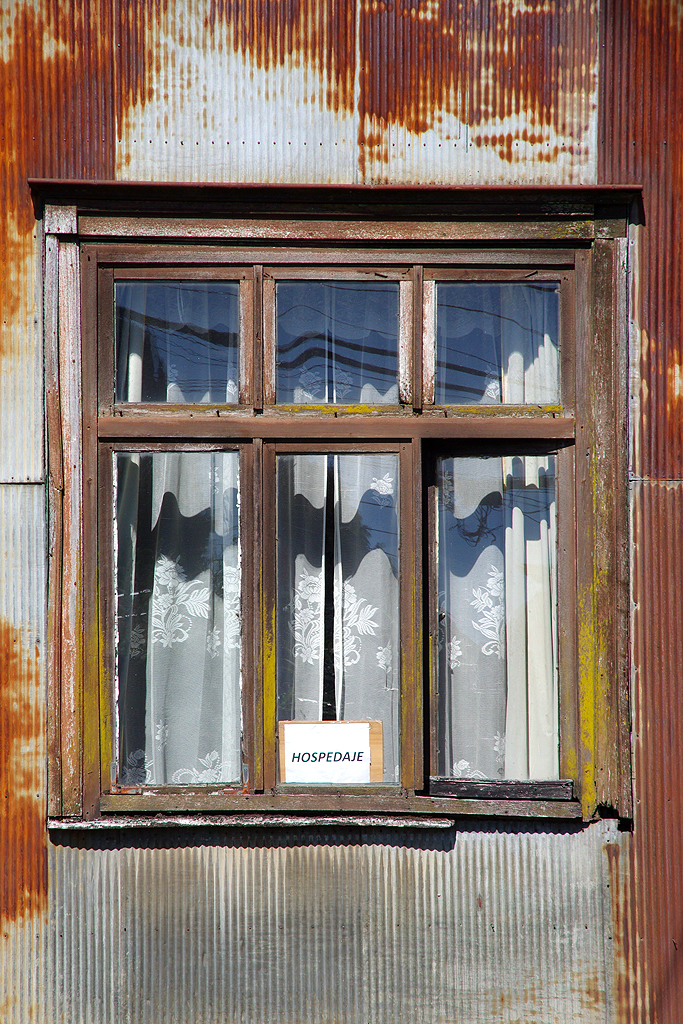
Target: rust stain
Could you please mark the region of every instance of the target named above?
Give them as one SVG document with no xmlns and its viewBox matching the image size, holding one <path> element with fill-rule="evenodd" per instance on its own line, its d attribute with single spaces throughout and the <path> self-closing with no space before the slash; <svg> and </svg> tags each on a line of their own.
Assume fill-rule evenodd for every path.
<svg viewBox="0 0 683 1024">
<path fill-rule="evenodd" d="M 32 176 L 111 178 L 114 173 L 114 153 L 112 68 L 114 43 L 108 4 L 72 5 L 55 0 L 27 1 L 0 7 L 0 27 L 4 36 L 0 49 L 0 109 L 3 115 L 0 130 L 0 241 L 0 356 L 17 357 L 19 348 L 31 338 L 23 333 L 33 317 L 33 232 L 35 221 L 26 179 Z"/>
<path fill-rule="evenodd" d="M 605 994 L 600 987 L 600 981 L 597 975 L 590 975 L 582 979 L 582 987 L 580 995 L 582 1007 L 589 1010 L 596 1010 L 605 1003 Z"/>
<path fill-rule="evenodd" d="M 636 445 L 639 464 L 635 468 L 636 474 L 655 478 L 680 479 L 683 475 L 683 349 L 681 341 L 683 326 L 683 119 L 680 115 L 683 74 L 683 9 L 677 0 L 613 0 L 606 16 L 613 28 L 605 54 L 606 80 L 601 105 L 603 121 L 598 132 L 605 140 L 600 169 L 602 181 L 631 180 L 643 182 L 644 225 L 638 252 L 640 284 L 634 312 L 639 328 L 650 340 L 650 350 L 641 353 L 641 423 L 634 428 L 641 435 Z M 628 74 L 618 73 L 620 68 L 628 68 Z"/>
<path fill-rule="evenodd" d="M 501 159 L 509 163 L 529 160 L 529 145 L 536 161 L 555 161 L 561 149 L 551 141 L 556 135 L 569 136 L 573 141 L 570 148 L 578 155 L 588 124 L 566 124 L 561 95 L 590 94 L 594 88 L 596 71 L 580 52 L 573 52 L 565 29 L 577 15 L 576 4 L 571 0 L 551 4 L 485 2 L 459 3 L 446 0 L 405 0 L 384 4 L 361 0 L 359 47 L 360 76 L 359 139 L 361 170 L 365 170 L 362 154 L 372 148 L 372 137 L 396 124 L 419 136 L 434 128 L 445 114 L 452 114 L 469 127 L 500 124 L 524 114 L 535 127 L 531 132 L 523 127 L 474 134 L 473 145 L 493 148 Z"/>
<path fill-rule="evenodd" d="M 288 63 L 313 67 L 326 83 L 325 100 L 328 110 L 354 112 L 359 116 L 358 144 L 361 173 L 369 160 L 375 165 L 388 163 L 390 130 L 397 127 L 419 136 L 437 127 L 449 113 L 469 127 L 520 122 L 492 133 L 478 132 L 471 144 L 491 147 L 506 162 L 555 162 L 562 149 L 578 158 L 585 153 L 588 124 L 577 121 L 577 98 L 593 95 L 597 72 L 588 56 L 596 51 L 597 4 L 558 0 L 551 4 L 532 1 L 473 0 L 467 4 L 454 0 L 263 0 L 212 0 L 203 24 L 215 46 L 219 27 L 229 26 L 234 52 L 250 57 L 256 68 L 267 72 Z M 122 134 L 128 108 L 151 100 L 158 75 L 156 47 L 150 43 L 167 10 L 167 0 L 148 0 L 140 4 L 117 3 L 120 43 L 120 90 L 118 96 L 118 125 Z M 176 16 L 175 42 L 193 15 L 191 3 L 185 10 L 186 22 Z"/>
<path fill-rule="evenodd" d="M 621 863 L 621 846 L 616 843 L 606 843 L 604 848 L 607 856 L 612 913 L 612 929 L 615 970 L 615 983 L 614 1000 L 618 1020 L 629 1020 L 633 993 L 630 934 L 632 928 L 628 910 L 628 879 L 624 877 L 624 873 Z"/>
<path fill-rule="evenodd" d="M 634 832 L 630 882 L 629 957 L 632 964 L 633 1003 L 662 1024 L 678 1024 L 683 1003 L 683 969 L 681 947 L 683 931 L 683 846 L 681 842 L 683 788 L 678 767 L 683 760 L 680 670 L 683 653 L 683 617 L 680 597 L 683 550 L 683 219 L 683 119 L 680 114 L 683 86 L 683 8 L 678 0 L 611 0 L 604 12 L 606 26 L 599 137 L 605 141 L 600 150 L 599 174 L 601 182 L 636 181 L 643 183 L 643 206 L 632 254 L 633 335 L 642 340 L 634 371 L 640 374 L 640 411 L 632 427 L 634 459 L 632 558 L 633 574 Z"/>
<path fill-rule="evenodd" d="M 3 931 L 10 922 L 41 914 L 45 910 L 47 895 L 47 857 L 44 789 L 44 740 L 43 699 L 37 650 L 27 651 L 23 645 L 20 632 L 5 620 L 0 620 L 0 703 L 3 713 L 0 719 L 0 794 L 3 824 L 0 830 L 0 862 L 2 866 L 2 881 L 0 889 L 0 920 Z"/>
</svg>

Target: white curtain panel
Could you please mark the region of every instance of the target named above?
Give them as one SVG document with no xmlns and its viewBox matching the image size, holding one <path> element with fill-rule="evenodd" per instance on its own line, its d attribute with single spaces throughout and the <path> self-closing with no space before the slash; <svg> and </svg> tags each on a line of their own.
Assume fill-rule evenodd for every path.
<svg viewBox="0 0 683 1024">
<path fill-rule="evenodd" d="M 439 459 L 437 482 L 438 558 L 438 607 L 439 775 L 470 779 L 553 779 L 558 777 L 558 719 L 555 456 L 527 456 Z"/>
<path fill-rule="evenodd" d="M 278 708 L 280 720 L 379 720 L 383 722 L 384 782 L 397 782 L 399 767 L 398 744 L 400 628 L 398 569 L 398 456 L 370 453 L 354 455 L 283 455 L 278 457 L 277 591 L 278 599 Z M 333 710 L 326 709 L 324 701 L 326 677 L 333 682 Z"/>
<path fill-rule="evenodd" d="M 238 524 L 238 453 L 232 452 L 117 454 L 117 600 L 120 755 L 119 778 L 123 785 L 237 782 L 241 779 L 240 618 L 240 562 Z"/>
</svg>

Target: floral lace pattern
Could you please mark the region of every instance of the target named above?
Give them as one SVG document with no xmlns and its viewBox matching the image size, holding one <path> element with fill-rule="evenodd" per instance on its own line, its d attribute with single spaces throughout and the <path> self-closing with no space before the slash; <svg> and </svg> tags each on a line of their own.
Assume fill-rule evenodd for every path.
<svg viewBox="0 0 683 1024">
<path fill-rule="evenodd" d="M 478 769 L 474 768 L 468 760 L 462 759 L 454 763 L 452 767 L 452 777 L 457 779 L 482 780 L 486 780 L 486 775 Z"/>
<path fill-rule="evenodd" d="M 202 768 L 185 768 L 179 769 L 172 774 L 172 781 L 176 784 L 200 784 L 215 783 L 223 781 L 223 766 L 217 751 L 213 750 L 203 758 L 198 758 L 198 763 Z"/>
<path fill-rule="evenodd" d="M 323 400 L 325 396 L 326 379 L 321 369 L 309 369 L 301 373 L 299 379 L 299 391 L 301 398 L 305 402 L 313 402 Z M 349 392 L 353 383 L 353 378 L 348 372 L 337 370 L 334 376 L 334 391 L 335 401 L 343 400 Z"/>
<path fill-rule="evenodd" d="M 380 668 L 384 670 L 388 675 L 391 674 L 393 665 L 393 654 L 391 642 L 390 642 L 384 647 L 380 647 L 376 653 L 376 658 Z"/>
<path fill-rule="evenodd" d="M 127 787 L 138 787 L 146 784 L 151 781 L 151 770 L 147 767 L 145 749 L 138 749 L 128 753 L 125 763 L 120 769 L 119 781 L 122 786 Z"/>
<path fill-rule="evenodd" d="M 173 561 L 163 554 L 157 561 L 155 571 L 155 582 L 152 600 L 152 643 L 159 643 L 165 648 L 184 642 L 187 638 L 192 624 L 191 617 L 207 619 L 209 610 L 209 589 L 194 581 L 187 581 L 185 573 L 178 561 Z"/>
<path fill-rule="evenodd" d="M 223 572 L 223 643 L 227 650 L 236 649 L 240 646 L 241 630 L 240 605 L 240 572 L 238 568 L 226 567 Z"/>
<path fill-rule="evenodd" d="M 500 660 L 505 656 L 504 632 L 505 626 L 504 583 L 504 572 L 492 565 L 488 573 L 488 580 L 484 587 L 472 588 L 474 599 L 470 604 L 482 615 L 478 620 L 472 620 L 472 626 L 488 639 L 481 649 L 484 654 L 488 656 L 496 654 Z"/>
<path fill-rule="evenodd" d="M 373 497 L 376 503 L 385 506 L 391 506 L 394 492 L 394 481 L 388 472 L 381 478 L 373 478 L 371 483 L 370 488 L 374 493 Z"/>
<path fill-rule="evenodd" d="M 361 649 L 361 635 L 375 635 L 379 625 L 374 618 L 378 610 L 364 598 L 357 596 L 355 589 L 349 582 L 343 580 L 343 587 L 335 580 L 334 594 L 335 608 L 341 608 L 342 614 L 335 617 L 334 638 L 335 664 L 339 669 L 342 661 L 346 667 L 359 663 Z M 292 600 L 293 614 L 289 624 L 295 638 L 294 657 L 308 664 L 320 661 L 323 623 L 322 618 L 323 586 L 322 573 L 312 574 L 303 568 Z"/>
</svg>

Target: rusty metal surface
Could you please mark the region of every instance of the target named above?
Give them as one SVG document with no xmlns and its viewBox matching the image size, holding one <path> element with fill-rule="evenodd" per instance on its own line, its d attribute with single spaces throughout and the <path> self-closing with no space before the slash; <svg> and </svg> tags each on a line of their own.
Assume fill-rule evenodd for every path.
<svg viewBox="0 0 683 1024">
<path fill-rule="evenodd" d="M 681 666 L 683 662 L 683 603 L 681 599 L 681 567 L 683 563 L 683 482 L 633 481 L 632 486 L 633 577 L 632 582 L 633 618 L 633 674 L 635 790 L 634 898 L 632 931 L 643 955 L 640 970 L 647 969 L 652 1005 L 658 1024 L 678 1024 L 683 997 L 683 850 L 681 845 L 683 809 L 683 788 L 679 766 L 683 760 L 683 702 L 681 690 Z"/>
<path fill-rule="evenodd" d="M 620 979 L 613 966 L 614 947 L 620 943 L 618 912 L 619 861 L 628 861 L 630 838 L 607 822 L 564 834 L 545 827 L 493 829 L 476 822 L 470 828 L 445 832 L 345 829 L 201 832 L 189 844 L 185 833 L 70 837 L 60 834 L 50 848 L 50 922 L 49 985 L 42 1013 L 73 1022 L 158 1021 L 209 1022 L 334 1021 L 386 1024 L 421 1021 L 430 1024 L 464 1021 L 604 1024 L 612 1015 Z"/>
<path fill-rule="evenodd" d="M 0 1019 L 11 1024 L 29 1019 L 29 1008 L 41 998 L 40 983 L 45 965 L 47 905 L 47 840 L 45 824 L 45 767 L 44 662 L 42 651 L 44 642 L 45 568 L 44 496 L 42 486 L 30 485 L 0 485 L 0 565 L 3 577 L 0 586 L 0 865 Z"/>
<path fill-rule="evenodd" d="M 27 182 L 29 176 L 63 174 L 81 177 L 114 176 L 114 121 L 112 79 L 112 38 L 108 3 L 65 4 L 55 0 L 4 0 L 0 7 L 0 433 L 0 482 L 41 480 L 43 476 L 42 367 L 40 308 L 40 247 Z"/>
<path fill-rule="evenodd" d="M 84 5 L 51 0 L 3 0 L 0 9 L 0 740 L 2 896 L 0 946 L 0 1019 L 21 1024 L 34 1020 L 217 1019 L 207 993 L 213 985 L 217 1004 L 259 1019 L 317 1019 L 347 1006 L 351 1020 L 390 1009 L 395 1019 L 582 1020 L 677 1022 L 683 999 L 683 904 L 680 675 L 683 542 L 683 362 L 681 312 L 683 161 L 681 5 L 673 0 L 561 0 L 554 4 L 523 0 L 404 0 L 398 3 L 200 0 L 101 0 Z M 174 848 L 148 849 L 149 841 L 46 845 L 44 826 L 43 610 L 45 595 L 44 491 L 43 463 L 38 246 L 26 180 L 30 176 L 224 181 L 559 184 L 641 181 L 645 184 L 644 221 L 631 238 L 633 338 L 633 614 L 636 792 L 634 837 L 592 829 L 576 834 L 468 834 L 452 848 L 397 848 L 387 836 L 344 846 L 326 832 L 304 847 L 259 846 L 248 832 L 214 845 L 176 836 Z"/>
<path fill-rule="evenodd" d="M 683 603 L 681 599 L 683 554 L 683 126 L 681 111 L 683 79 L 683 6 L 675 0 L 656 3 L 637 0 L 613 0 L 604 7 L 605 65 L 601 79 L 600 181 L 633 180 L 643 182 L 643 205 L 629 239 L 631 274 L 631 441 L 632 693 L 634 717 L 635 815 L 630 932 L 636 948 L 634 978 L 643 999 L 646 973 L 650 989 L 650 1014 L 661 1024 L 678 1024 L 683 1003 L 683 853 L 682 841 L 683 797 L 679 766 L 683 760 L 681 666 L 683 659 Z M 632 1019 L 651 1020 L 645 1004 Z"/>
<path fill-rule="evenodd" d="M 596 179 L 598 4 L 584 0 L 561 0 L 551 5 L 524 1 L 484 0 L 463 5 L 455 0 L 401 0 L 395 3 L 367 3 L 362 0 L 221 0 L 207 9 L 202 0 L 187 0 L 182 4 L 116 4 L 122 91 L 117 110 L 116 176 L 143 179 L 342 183 L 365 182 L 589 183 Z"/>
</svg>

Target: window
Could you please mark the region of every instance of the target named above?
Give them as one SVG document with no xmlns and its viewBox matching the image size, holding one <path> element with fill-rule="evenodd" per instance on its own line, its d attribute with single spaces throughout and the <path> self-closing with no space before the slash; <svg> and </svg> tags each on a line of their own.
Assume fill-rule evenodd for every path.
<svg viewBox="0 0 683 1024">
<path fill-rule="evenodd" d="M 54 768 L 54 815 L 84 815 L 266 811 L 587 815 L 601 802 L 625 807 L 620 585 L 618 500 L 623 466 L 618 322 L 619 238 L 596 241 L 595 212 L 558 245 L 556 225 L 533 222 L 521 239 L 498 224 L 498 238 L 454 212 L 437 241 L 430 224 L 360 220 L 360 238 L 354 238 L 335 207 L 317 222 L 275 223 L 263 220 L 131 221 L 87 210 L 78 211 L 77 240 L 55 237 L 58 286 L 56 375 L 76 405 L 82 396 L 82 426 L 69 441 L 82 455 L 82 474 L 67 483 L 82 530 L 81 606 L 69 612 L 69 559 L 60 560 L 62 642 L 59 727 L 51 730 L 61 753 L 69 717 L 66 662 L 82 676 L 83 710 L 74 705 L 70 720 L 83 740 L 82 759 L 67 742 L 67 770 Z M 599 800 L 610 735 L 621 759 L 609 799 Z M 83 653 L 69 654 L 63 619 L 83 623 Z M 64 311 L 68 287 L 81 302 L 82 339 Z M 608 712 L 599 721 L 586 705 L 587 687 Z M 62 400 L 60 437 L 69 435 L 68 401 Z M 46 307 L 50 302 L 48 230 Z M 610 609 L 599 607 L 604 586 Z"/>
</svg>

